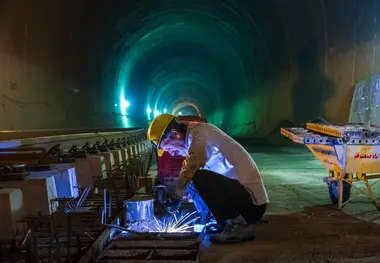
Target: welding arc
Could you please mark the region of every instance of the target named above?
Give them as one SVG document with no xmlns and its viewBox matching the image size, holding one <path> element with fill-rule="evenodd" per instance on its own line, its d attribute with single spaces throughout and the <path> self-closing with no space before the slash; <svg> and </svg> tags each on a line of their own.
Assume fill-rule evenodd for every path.
<svg viewBox="0 0 380 263">
<path fill-rule="evenodd" d="M 112 228 L 117 229 L 123 231 L 125 231 L 132 234 L 138 235 L 145 238 L 160 240 L 164 240 L 164 238 L 158 237 L 156 236 L 152 233 L 147 233 L 137 232 L 121 226 L 109 224 L 102 224 L 105 226 L 109 228 Z"/>
</svg>

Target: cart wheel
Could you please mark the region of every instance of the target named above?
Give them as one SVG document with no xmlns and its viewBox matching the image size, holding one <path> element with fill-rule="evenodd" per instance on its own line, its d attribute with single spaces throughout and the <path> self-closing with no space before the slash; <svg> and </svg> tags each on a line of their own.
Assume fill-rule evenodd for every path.
<svg viewBox="0 0 380 263">
<path fill-rule="evenodd" d="M 339 181 L 334 181 L 336 180 L 332 181 L 331 181 L 328 183 L 329 193 L 332 204 L 338 204 L 339 192 Z M 342 197 L 343 203 L 349 200 L 351 191 L 351 184 L 345 181 L 343 181 L 343 199 Z"/>
</svg>

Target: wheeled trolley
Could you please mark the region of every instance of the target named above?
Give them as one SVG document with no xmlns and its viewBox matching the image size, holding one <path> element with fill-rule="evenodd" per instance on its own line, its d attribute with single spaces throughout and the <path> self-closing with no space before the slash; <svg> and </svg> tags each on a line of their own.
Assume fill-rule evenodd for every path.
<svg viewBox="0 0 380 263">
<path fill-rule="evenodd" d="M 380 211 L 380 205 L 376 198 L 373 190 L 373 186 L 380 181 L 380 127 L 369 125 L 357 124 L 339 125 L 309 123 L 303 128 L 281 128 L 281 134 L 289 138 L 294 142 L 305 145 L 329 172 L 329 176 L 325 177 L 324 180 L 328 186 L 330 198 L 333 204 L 337 204 L 340 211 L 348 201 L 354 198 L 351 194 L 351 188 L 355 187 L 354 182 L 363 181 L 366 187 L 363 189 L 358 189 L 358 193 L 363 193 L 365 190 L 367 195 L 375 207 Z M 370 182 L 371 178 L 376 180 Z"/>
</svg>

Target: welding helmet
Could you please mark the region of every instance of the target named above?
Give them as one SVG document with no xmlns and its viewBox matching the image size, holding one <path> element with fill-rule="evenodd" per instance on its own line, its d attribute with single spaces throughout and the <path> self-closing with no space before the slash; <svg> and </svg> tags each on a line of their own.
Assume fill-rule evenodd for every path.
<svg viewBox="0 0 380 263">
<path fill-rule="evenodd" d="M 160 143 L 163 137 L 167 132 L 167 130 L 169 126 L 176 117 L 174 115 L 168 114 L 162 114 L 153 119 L 148 129 L 147 136 L 149 140 L 150 140 L 152 144 L 157 150 L 157 152 L 158 156 L 162 156 L 164 152 L 164 150 L 160 148 Z"/>
</svg>

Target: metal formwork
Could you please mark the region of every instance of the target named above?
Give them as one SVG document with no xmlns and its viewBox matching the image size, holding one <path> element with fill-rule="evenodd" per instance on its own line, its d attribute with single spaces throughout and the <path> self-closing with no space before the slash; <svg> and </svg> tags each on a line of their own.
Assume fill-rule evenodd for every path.
<svg viewBox="0 0 380 263">
<path fill-rule="evenodd" d="M 120 236 L 112 241 L 96 260 L 95 263 L 120 262 L 179 262 L 187 262 L 191 263 L 199 262 L 199 252 L 200 242 L 198 234 L 185 234 L 169 235 L 156 235 L 162 238 L 157 240 L 153 239 L 131 239 Z"/>
<path fill-rule="evenodd" d="M 81 197 L 74 199 L 57 199 L 59 206 L 58 211 L 50 216 L 38 216 L 24 220 L 28 230 L 24 235 L 18 237 L 1 246 L 0 260 L 11 262 L 77 262 L 105 230 L 105 224 L 109 223 L 120 211 L 123 205 L 123 200 L 133 195 L 139 187 L 137 177 L 146 176 L 149 168 L 152 150 L 146 139 L 146 130 L 133 130 L 131 131 L 99 132 L 95 134 L 88 132 L 83 135 L 77 136 L 73 134 L 68 135 L 64 141 L 58 135 L 54 135 L 57 141 L 50 139 L 41 139 L 37 137 L 23 141 L 23 148 L 12 148 L 18 155 L 6 155 L 7 149 L 3 149 L 2 163 L 11 167 L 15 164 L 26 164 L 26 170 L 29 165 L 43 169 L 48 169 L 53 165 L 63 159 L 73 162 L 80 154 L 84 158 L 89 155 L 114 149 L 119 149 L 123 151 L 123 161 L 114 166 L 111 172 L 103 172 L 108 174 L 103 178 L 98 178 L 96 184 L 91 187 L 80 189 Z M 45 151 L 43 140 L 50 146 L 55 144 L 54 150 Z M 15 140 L 20 144 L 20 140 L 10 136 L 12 141 L 4 145 L 14 145 Z M 14 168 L 11 173 L 6 174 L 7 179 L 14 176 Z M 72 147 L 69 152 L 62 147 Z M 25 169 L 20 173 L 27 173 Z M 57 148 L 57 142 L 60 142 Z"/>
<path fill-rule="evenodd" d="M 200 245 L 204 237 L 204 233 L 189 232 L 187 233 L 142 233 L 130 231 L 122 227 L 117 226 L 122 220 L 123 215 L 121 214 L 115 218 L 111 224 L 112 228 L 106 230 L 92 246 L 91 253 L 89 251 L 80 261 L 80 263 L 133 262 L 199 262 L 199 257 Z"/>
</svg>

